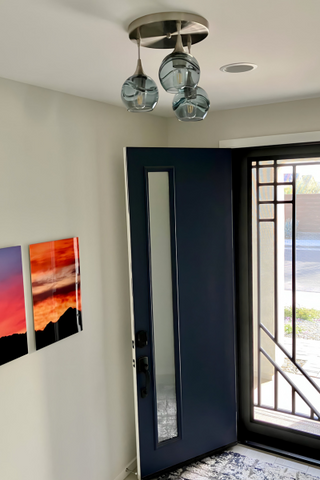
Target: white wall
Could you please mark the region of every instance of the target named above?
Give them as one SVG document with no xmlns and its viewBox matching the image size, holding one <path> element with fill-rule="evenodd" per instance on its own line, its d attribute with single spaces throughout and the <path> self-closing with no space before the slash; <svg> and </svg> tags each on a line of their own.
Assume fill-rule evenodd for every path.
<svg viewBox="0 0 320 480">
<path fill-rule="evenodd" d="M 229 110 L 219 111 L 210 111 L 206 119 L 202 122 L 191 124 L 180 122 L 173 118 L 168 121 L 168 146 L 203 147 L 218 147 L 220 140 L 260 136 L 303 132 L 320 131 L 320 98 L 274 104 Z"/>
<path fill-rule="evenodd" d="M 31 354 L 0 367 L 0 479 L 8 480 L 112 480 L 123 473 L 125 467 L 135 455 L 134 424 L 132 392 L 131 347 L 123 164 L 123 146 L 162 146 L 166 144 L 166 120 L 149 115 L 130 115 L 123 109 L 6 80 L 0 78 L 0 248 L 12 245 L 22 245 L 26 293 L 28 330 L 32 332 L 32 308 L 29 284 L 28 244 L 73 236 L 79 236 L 84 331 L 37 352 L 30 334 Z"/>
</svg>

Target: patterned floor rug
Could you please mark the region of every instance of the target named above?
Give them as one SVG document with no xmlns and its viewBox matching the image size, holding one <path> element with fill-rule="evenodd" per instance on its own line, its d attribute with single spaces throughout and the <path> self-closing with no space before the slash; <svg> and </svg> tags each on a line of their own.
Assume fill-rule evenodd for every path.
<svg viewBox="0 0 320 480">
<path fill-rule="evenodd" d="M 320 480 L 320 478 L 304 473 L 276 464 L 271 464 L 236 453 L 232 452 L 223 452 L 223 453 L 205 458 L 200 461 L 194 463 L 158 477 L 158 480 L 231 480 L 241 480 Z"/>
</svg>

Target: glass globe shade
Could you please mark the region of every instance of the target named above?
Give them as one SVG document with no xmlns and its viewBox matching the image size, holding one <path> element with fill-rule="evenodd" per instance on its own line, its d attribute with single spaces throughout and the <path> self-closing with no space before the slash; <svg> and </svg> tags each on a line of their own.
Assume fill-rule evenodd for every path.
<svg viewBox="0 0 320 480">
<path fill-rule="evenodd" d="M 157 85 L 150 77 L 143 74 L 134 74 L 125 81 L 122 87 L 121 96 L 123 102 L 129 112 L 149 112 L 153 110 L 157 104 L 159 96 Z"/>
<path fill-rule="evenodd" d="M 200 68 L 196 59 L 190 54 L 179 51 L 175 51 L 164 58 L 159 70 L 159 79 L 163 88 L 169 93 L 175 94 L 186 87 L 194 88 L 198 84 L 200 76 Z"/>
<path fill-rule="evenodd" d="M 194 122 L 203 120 L 206 116 L 210 107 L 210 102 L 208 97 L 205 91 L 200 87 L 193 88 L 195 89 L 187 88 L 179 91 L 179 93 L 174 96 L 172 107 L 175 114 L 180 121 L 189 122 Z"/>
</svg>

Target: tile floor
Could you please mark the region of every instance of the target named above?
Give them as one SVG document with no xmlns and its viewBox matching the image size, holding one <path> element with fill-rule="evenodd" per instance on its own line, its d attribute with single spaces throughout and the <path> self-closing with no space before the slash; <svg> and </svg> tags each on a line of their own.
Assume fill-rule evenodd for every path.
<svg viewBox="0 0 320 480">
<path fill-rule="evenodd" d="M 239 444 L 231 448 L 228 450 L 241 454 L 245 455 L 249 457 L 261 460 L 261 461 L 273 464 L 278 464 L 287 467 L 292 470 L 300 471 L 311 475 L 320 477 L 320 468 L 313 467 L 307 464 L 301 462 L 290 460 L 289 459 L 274 455 L 255 449 L 251 448 Z M 136 480 L 137 478 L 134 474 L 130 474 L 125 480 Z"/>
</svg>

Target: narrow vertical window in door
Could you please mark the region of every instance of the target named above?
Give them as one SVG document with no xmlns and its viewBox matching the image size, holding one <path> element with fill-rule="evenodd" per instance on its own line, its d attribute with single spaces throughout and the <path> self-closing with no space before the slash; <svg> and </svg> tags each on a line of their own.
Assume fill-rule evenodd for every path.
<svg viewBox="0 0 320 480">
<path fill-rule="evenodd" d="M 320 158 L 296 158 L 294 159 L 274 159 L 252 162 L 252 237 L 253 359 L 253 407 L 252 416 L 254 421 L 275 425 L 314 435 L 320 436 Z"/>
<path fill-rule="evenodd" d="M 175 324 L 176 300 L 173 287 L 175 274 L 173 266 L 175 246 L 173 239 L 172 225 L 173 221 L 170 205 L 172 197 L 170 190 L 172 183 L 172 171 L 147 171 L 149 236 L 150 287 L 154 352 L 154 373 L 155 383 L 157 444 L 178 437 L 178 428 L 175 355 Z"/>
</svg>

